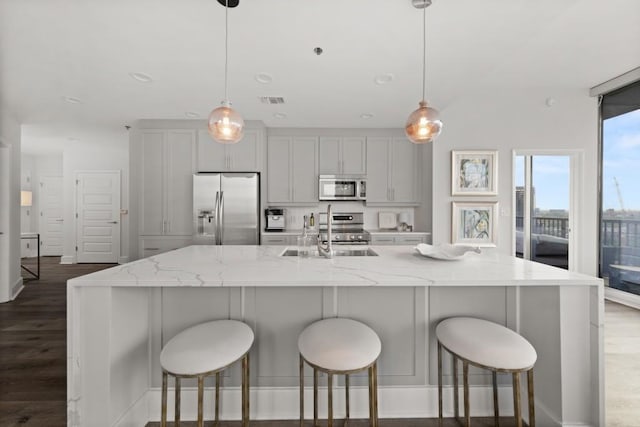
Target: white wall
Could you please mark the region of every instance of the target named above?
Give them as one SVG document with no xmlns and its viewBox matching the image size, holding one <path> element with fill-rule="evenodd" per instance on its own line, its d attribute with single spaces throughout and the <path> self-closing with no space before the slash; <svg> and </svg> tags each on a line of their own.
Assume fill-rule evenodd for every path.
<svg viewBox="0 0 640 427">
<path fill-rule="evenodd" d="M 583 178 L 582 183 L 584 196 L 581 205 L 575 210 L 580 219 L 576 233 L 580 240 L 576 248 L 578 263 L 576 270 L 591 275 L 597 275 L 597 265 L 598 161 L 598 122 L 597 99 L 590 97 L 587 90 L 516 90 L 503 88 L 499 91 L 469 94 L 442 112 L 444 127 L 443 133 L 433 145 L 433 243 L 451 242 L 451 203 L 454 199 L 451 195 L 451 149 L 497 149 L 499 153 L 499 197 L 454 198 L 458 200 L 497 200 L 501 208 L 507 208 L 509 218 L 501 216 L 499 221 L 497 250 L 508 255 L 512 252 L 513 227 L 511 219 L 513 198 L 512 159 L 514 149 L 573 149 L 584 150 Z M 545 100 L 552 95 L 556 102 L 550 107 L 546 105 Z"/>
<path fill-rule="evenodd" d="M 75 248 L 76 244 L 75 197 L 75 179 L 76 171 L 121 170 L 121 209 L 129 209 L 129 135 L 124 129 L 120 132 L 104 133 L 96 134 L 94 140 L 86 142 L 86 146 L 75 146 L 64 151 L 62 159 L 64 207 L 63 211 L 64 227 L 64 253 L 61 263 L 76 263 L 76 257 Z M 129 258 L 129 215 L 122 215 L 121 220 L 121 239 L 120 258 L 121 262 L 127 262 Z"/>
<path fill-rule="evenodd" d="M 0 109 L 0 229 L 3 233 L 0 237 L 0 302 L 5 302 L 15 298 L 22 285 L 22 279 L 20 275 L 20 154 L 21 136 L 20 123 L 7 111 Z"/>
</svg>

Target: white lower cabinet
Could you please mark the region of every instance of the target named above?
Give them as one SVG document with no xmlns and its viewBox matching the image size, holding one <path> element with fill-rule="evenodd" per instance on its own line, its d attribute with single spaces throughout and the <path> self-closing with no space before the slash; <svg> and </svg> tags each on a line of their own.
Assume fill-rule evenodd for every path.
<svg viewBox="0 0 640 427">
<path fill-rule="evenodd" d="M 169 237 L 141 237 L 139 240 L 139 254 L 140 258 L 145 258 L 153 256 L 190 245 L 193 240 L 189 237 L 181 237 L 177 238 Z"/>
<path fill-rule="evenodd" d="M 432 233 L 371 233 L 371 245 L 416 245 L 422 243 L 429 243 L 431 234 Z"/>
<path fill-rule="evenodd" d="M 261 245 L 293 245 L 297 243 L 297 236 L 291 235 L 268 235 L 262 234 Z"/>
</svg>

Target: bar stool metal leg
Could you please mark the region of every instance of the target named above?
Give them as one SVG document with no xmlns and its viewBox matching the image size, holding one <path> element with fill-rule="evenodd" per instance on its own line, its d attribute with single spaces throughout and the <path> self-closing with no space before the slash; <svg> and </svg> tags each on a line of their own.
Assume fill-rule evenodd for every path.
<svg viewBox="0 0 640 427">
<path fill-rule="evenodd" d="M 467 361 L 463 359 L 463 376 L 464 398 L 464 407 L 465 423 L 466 427 L 470 427 L 471 423 L 470 422 L 470 417 L 469 394 L 469 384 L 468 377 L 469 365 Z"/>
<path fill-rule="evenodd" d="M 438 369 L 438 408 L 439 426 L 442 426 L 443 420 L 443 398 L 442 393 L 443 395 L 442 378 L 442 344 L 438 341 L 437 351 Z"/>
<path fill-rule="evenodd" d="M 373 379 L 374 377 L 373 366 L 370 366 L 367 371 L 368 373 L 369 405 L 369 413 L 370 425 L 372 425 L 375 411 L 374 404 L 374 383 Z"/>
<path fill-rule="evenodd" d="M 304 361 L 302 356 L 300 353 L 299 358 L 299 378 L 300 394 L 299 399 L 300 421 L 300 427 L 303 427 L 304 423 Z"/>
<path fill-rule="evenodd" d="M 535 427 L 535 411 L 534 392 L 534 388 L 533 369 L 531 369 L 527 372 L 528 386 L 528 394 L 529 416 L 529 427 Z"/>
<path fill-rule="evenodd" d="M 181 400 L 181 380 L 179 377 L 175 377 L 175 425 L 176 427 L 180 427 L 181 416 L 180 412 Z"/>
<path fill-rule="evenodd" d="M 214 413 L 215 419 L 215 426 L 218 427 L 219 425 L 219 410 L 220 400 L 219 396 L 220 382 L 220 374 L 221 373 L 217 372 L 215 382 L 216 382 L 215 387 L 215 415 Z"/>
<path fill-rule="evenodd" d="M 373 385 L 374 383 L 373 392 L 374 412 L 372 420 L 373 420 L 372 427 L 378 427 L 378 390 L 377 367 L 377 360 L 373 365 Z"/>
<path fill-rule="evenodd" d="M 345 374 L 345 397 L 346 413 L 346 417 L 345 424 L 347 423 L 350 417 L 349 398 L 349 374 Z"/>
<path fill-rule="evenodd" d="M 198 376 L 198 403 L 197 426 L 199 427 L 203 427 L 203 404 L 204 382 L 204 377 L 202 376 Z"/>
<path fill-rule="evenodd" d="M 453 394 L 454 402 L 454 416 L 456 420 L 459 420 L 459 401 L 458 378 L 458 364 L 457 357 L 452 353 L 453 373 L 453 384 L 454 396 Z"/>
<path fill-rule="evenodd" d="M 514 413 L 516 421 L 516 427 L 522 427 L 522 422 L 520 400 L 521 400 L 520 391 L 520 373 L 515 371 L 512 375 L 513 377 L 513 387 L 514 409 Z"/>
<path fill-rule="evenodd" d="M 318 373 L 317 369 L 314 368 L 314 419 L 314 427 L 316 427 L 318 422 Z"/>
<path fill-rule="evenodd" d="M 250 405 L 249 392 L 249 378 L 250 374 L 249 357 L 249 352 L 242 358 L 242 426 L 247 427 L 249 420 Z"/>
<path fill-rule="evenodd" d="M 166 427 L 167 417 L 167 405 L 168 383 L 168 376 L 167 372 L 163 372 L 162 377 L 162 387 L 161 410 L 161 427 Z"/>
<path fill-rule="evenodd" d="M 499 427 L 499 413 L 498 398 L 497 377 L 497 373 L 494 369 L 492 372 L 493 391 L 494 407 L 494 422 L 496 427 Z"/>
<path fill-rule="evenodd" d="M 333 375 L 329 373 L 327 374 L 328 392 L 328 427 L 333 427 L 333 395 L 332 391 L 333 387 Z"/>
</svg>

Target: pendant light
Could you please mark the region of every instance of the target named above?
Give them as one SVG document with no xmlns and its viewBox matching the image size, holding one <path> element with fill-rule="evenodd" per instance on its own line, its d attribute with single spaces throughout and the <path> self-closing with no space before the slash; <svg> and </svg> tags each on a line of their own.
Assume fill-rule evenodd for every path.
<svg viewBox="0 0 640 427">
<path fill-rule="evenodd" d="M 427 106 L 425 99 L 426 73 L 426 8 L 431 4 L 431 0 L 412 0 L 414 7 L 423 9 L 423 60 L 422 99 L 419 103 L 419 108 L 410 114 L 405 126 L 405 132 L 410 141 L 416 144 L 431 143 L 441 133 L 442 127 L 442 123 L 439 119 L 439 112 L 435 109 Z"/>
<path fill-rule="evenodd" d="M 225 73 L 225 97 L 222 102 L 222 106 L 215 109 L 210 113 L 208 121 L 208 131 L 210 135 L 216 142 L 226 144 L 234 144 L 241 140 L 243 136 L 244 122 L 239 113 L 232 109 L 227 95 L 228 55 L 228 16 L 229 0 L 225 0 Z"/>
</svg>

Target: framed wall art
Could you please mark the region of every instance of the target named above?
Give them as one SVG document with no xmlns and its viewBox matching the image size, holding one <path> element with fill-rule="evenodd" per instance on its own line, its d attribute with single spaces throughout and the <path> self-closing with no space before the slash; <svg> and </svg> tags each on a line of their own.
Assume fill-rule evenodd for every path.
<svg viewBox="0 0 640 427">
<path fill-rule="evenodd" d="M 452 244 L 465 244 L 475 246 L 480 246 L 495 247 L 497 243 L 498 202 L 452 202 Z"/>
<path fill-rule="evenodd" d="M 480 196 L 497 195 L 498 161 L 498 152 L 494 150 L 468 151 L 460 151 L 452 150 L 452 195 Z"/>
</svg>

